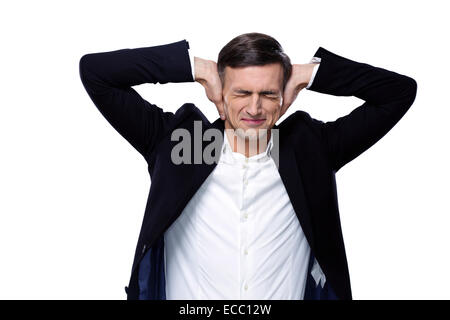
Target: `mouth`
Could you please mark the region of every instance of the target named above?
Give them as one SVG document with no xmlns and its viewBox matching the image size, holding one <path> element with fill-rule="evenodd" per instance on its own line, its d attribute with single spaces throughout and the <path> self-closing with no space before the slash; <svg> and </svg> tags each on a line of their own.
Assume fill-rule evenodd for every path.
<svg viewBox="0 0 450 320">
<path fill-rule="evenodd" d="M 257 126 L 263 123 L 267 119 L 256 119 L 242 118 L 241 121 L 243 121 L 246 125 L 253 126 Z"/>
</svg>

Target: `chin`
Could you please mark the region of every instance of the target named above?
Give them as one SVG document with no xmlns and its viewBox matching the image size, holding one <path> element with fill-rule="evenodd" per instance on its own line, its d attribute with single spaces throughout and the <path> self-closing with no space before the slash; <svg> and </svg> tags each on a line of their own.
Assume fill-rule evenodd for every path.
<svg viewBox="0 0 450 320">
<path fill-rule="evenodd" d="M 253 127 L 249 128 L 245 127 L 240 127 L 241 130 L 236 130 L 237 135 L 241 137 L 242 138 L 250 139 L 251 140 L 255 140 L 259 138 L 263 138 L 267 136 L 269 129 L 265 127 L 260 128 L 258 127 Z M 244 131 L 244 133 L 242 136 L 242 131 Z"/>
</svg>

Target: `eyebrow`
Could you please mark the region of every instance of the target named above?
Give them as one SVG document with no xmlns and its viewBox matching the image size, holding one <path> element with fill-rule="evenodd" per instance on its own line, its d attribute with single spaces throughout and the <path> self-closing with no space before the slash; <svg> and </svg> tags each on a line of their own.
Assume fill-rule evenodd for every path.
<svg viewBox="0 0 450 320">
<path fill-rule="evenodd" d="M 258 92 L 261 94 L 278 94 L 279 92 L 279 90 L 269 89 Z M 243 93 L 245 94 L 252 93 L 252 91 L 241 89 L 238 88 L 233 90 L 234 93 Z"/>
</svg>

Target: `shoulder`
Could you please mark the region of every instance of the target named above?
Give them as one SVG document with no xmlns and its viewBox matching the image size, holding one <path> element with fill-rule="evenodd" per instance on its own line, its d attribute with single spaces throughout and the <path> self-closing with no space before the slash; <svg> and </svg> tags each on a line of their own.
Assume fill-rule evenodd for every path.
<svg viewBox="0 0 450 320">
<path fill-rule="evenodd" d="M 154 165 L 152 164 L 162 151 L 162 153 L 166 153 L 171 151 L 170 147 L 173 133 L 178 129 L 184 129 L 193 132 L 194 126 L 195 121 L 202 121 L 204 127 L 208 127 L 209 122 L 205 115 L 201 111 L 201 110 L 192 103 L 185 103 L 174 112 L 176 113 L 170 112 L 171 116 L 164 126 L 165 129 L 158 139 L 158 141 L 151 153 L 147 154 L 146 159 L 150 167 Z"/>
<path fill-rule="evenodd" d="M 288 117 L 278 125 L 280 132 L 290 136 L 299 136 L 311 138 L 314 136 L 317 138 L 320 138 L 324 122 L 320 120 L 313 118 L 309 113 L 300 110 L 295 112 Z"/>
<path fill-rule="evenodd" d="M 170 119 L 170 121 L 166 127 L 165 131 L 160 140 L 164 140 L 171 136 L 174 131 L 182 128 L 187 130 L 192 131 L 194 127 L 193 124 L 197 121 L 201 121 L 205 127 L 208 127 L 210 123 L 206 117 L 199 108 L 192 103 L 184 103 L 181 107 L 177 109 Z"/>
<path fill-rule="evenodd" d="M 198 120 L 200 120 L 206 123 L 209 123 L 209 121 L 206 117 L 201 111 L 201 110 L 192 103 L 185 103 L 176 111 L 174 117 L 174 121 L 172 125 L 172 129 L 174 129 L 178 127 L 187 121 Z"/>
</svg>

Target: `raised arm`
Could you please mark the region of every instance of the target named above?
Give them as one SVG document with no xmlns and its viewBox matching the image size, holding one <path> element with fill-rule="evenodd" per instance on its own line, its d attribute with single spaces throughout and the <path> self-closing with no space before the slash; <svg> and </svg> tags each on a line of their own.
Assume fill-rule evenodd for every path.
<svg viewBox="0 0 450 320">
<path fill-rule="evenodd" d="M 107 52 L 91 53 L 82 56 L 79 63 L 79 69 L 81 80 L 88 94 L 98 109 L 111 125 L 148 161 L 153 149 L 171 126 L 174 116 L 173 112 L 166 112 L 159 107 L 146 101 L 131 86 L 147 83 L 163 83 L 193 82 L 193 72 L 188 51 L 189 45 L 186 40 L 170 43 L 170 44 L 130 49 L 124 49 Z"/>
<path fill-rule="evenodd" d="M 321 62 L 311 86 L 307 90 L 338 96 L 355 96 L 365 101 L 362 105 L 358 107 L 348 114 L 335 120 L 324 123 L 319 120 L 311 119 L 319 127 L 330 162 L 332 169 L 336 172 L 346 164 L 354 159 L 381 139 L 403 116 L 414 102 L 416 96 L 417 84 L 415 80 L 410 77 L 367 64 L 354 61 L 335 54 L 319 46 L 315 55 Z"/>
</svg>

